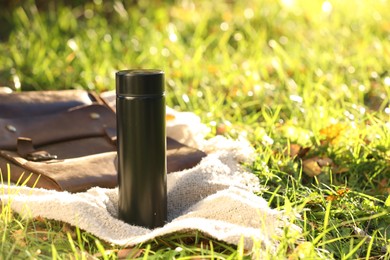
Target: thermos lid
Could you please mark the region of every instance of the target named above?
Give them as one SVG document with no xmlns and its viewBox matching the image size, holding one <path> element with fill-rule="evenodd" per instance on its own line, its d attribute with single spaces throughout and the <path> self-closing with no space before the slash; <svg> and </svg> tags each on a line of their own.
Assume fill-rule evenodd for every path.
<svg viewBox="0 0 390 260">
<path fill-rule="evenodd" d="M 136 69 L 134 70 L 124 70 L 116 72 L 116 91 L 117 95 L 130 96 L 154 96 L 158 95 L 160 96 L 164 94 L 164 73 L 162 70 L 148 69 Z"/>
</svg>

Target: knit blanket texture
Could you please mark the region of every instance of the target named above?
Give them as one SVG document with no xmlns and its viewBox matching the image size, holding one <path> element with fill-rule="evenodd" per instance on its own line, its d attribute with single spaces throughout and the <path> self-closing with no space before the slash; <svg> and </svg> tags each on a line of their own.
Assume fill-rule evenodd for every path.
<svg viewBox="0 0 390 260">
<path fill-rule="evenodd" d="M 154 238 L 169 235 L 175 233 L 189 233 L 199 231 L 209 237 L 235 245 L 242 243 L 245 249 L 250 250 L 257 244 L 264 250 L 270 252 L 276 250 L 278 238 L 282 235 L 286 228 L 299 232 L 298 228 L 289 222 L 282 212 L 270 208 L 264 199 L 255 194 L 261 190 L 257 176 L 249 171 L 247 165 L 251 163 L 254 157 L 254 150 L 245 139 L 232 140 L 221 136 L 205 139 L 208 129 L 195 114 L 188 112 L 179 112 L 167 107 L 167 135 L 183 143 L 206 152 L 207 156 L 197 165 L 193 168 L 168 174 L 167 180 L 168 194 L 168 220 L 164 226 L 153 230 L 128 224 L 118 219 L 118 188 L 108 189 L 96 187 L 81 193 L 58 192 L 58 191 L 24 187 L 6 184 L 0 184 L 0 198 L 3 205 L 9 204 L 12 209 L 27 218 L 40 217 L 66 222 L 90 233 L 101 239 L 113 244 L 124 246 L 132 246 L 149 241 Z"/>
</svg>

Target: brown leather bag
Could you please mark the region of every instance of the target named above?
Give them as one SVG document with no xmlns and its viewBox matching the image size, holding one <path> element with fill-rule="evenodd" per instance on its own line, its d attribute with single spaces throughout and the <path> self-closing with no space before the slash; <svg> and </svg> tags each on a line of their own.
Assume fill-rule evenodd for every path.
<svg viewBox="0 0 390 260">
<path fill-rule="evenodd" d="M 110 188 L 117 186 L 116 157 L 116 118 L 115 111 L 112 106 L 112 97 L 103 99 L 95 94 L 81 90 L 64 90 L 62 91 L 43 91 L 0 94 L 0 160 L 1 176 L 4 181 L 10 180 L 16 183 L 25 183 L 30 186 L 74 192 L 84 191 L 95 186 Z M 170 138 L 167 138 L 167 163 L 168 173 L 189 168 L 197 164 L 205 154 L 198 150 L 184 145 Z M 6 166 L 10 165 L 10 176 Z"/>
</svg>

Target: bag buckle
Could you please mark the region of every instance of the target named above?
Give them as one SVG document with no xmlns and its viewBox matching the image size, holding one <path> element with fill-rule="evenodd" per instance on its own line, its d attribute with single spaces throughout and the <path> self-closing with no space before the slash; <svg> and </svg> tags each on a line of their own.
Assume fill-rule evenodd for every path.
<svg viewBox="0 0 390 260">
<path fill-rule="evenodd" d="M 57 159 L 57 155 L 53 155 L 49 153 L 46 151 L 37 151 L 30 153 L 26 155 L 26 159 L 30 161 L 34 161 L 37 162 L 50 160 L 55 159 Z"/>
<path fill-rule="evenodd" d="M 36 161 L 34 162 L 45 161 L 55 159 L 57 159 L 57 155 L 50 154 L 49 152 L 41 150 L 40 151 L 35 150 L 35 149 L 30 138 L 23 137 L 19 137 L 17 140 L 17 151 L 19 155 L 26 159 L 30 161 Z"/>
</svg>

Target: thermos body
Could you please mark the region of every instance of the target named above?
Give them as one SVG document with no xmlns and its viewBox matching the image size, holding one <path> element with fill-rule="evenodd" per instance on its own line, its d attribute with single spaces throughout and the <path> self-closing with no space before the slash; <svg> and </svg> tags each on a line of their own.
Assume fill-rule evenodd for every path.
<svg viewBox="0 0 390 260">
<path fill-rule="evenodd" d="M 165 105 L 164 84 L 164 72 L 153 70 L 129 70 L 116 73 L 117 89 L 117 132 L 118 162 L 119 218 L 130 224 L 153 228 L 164 225 L 167 215 L 166 159 Z"/>
</svg>

